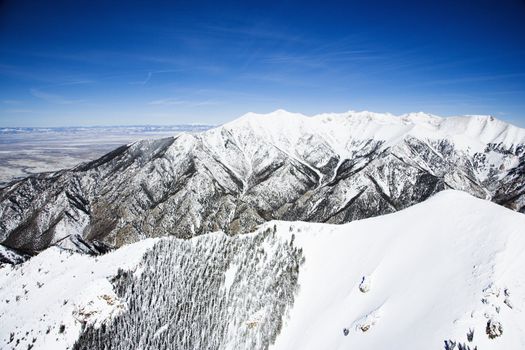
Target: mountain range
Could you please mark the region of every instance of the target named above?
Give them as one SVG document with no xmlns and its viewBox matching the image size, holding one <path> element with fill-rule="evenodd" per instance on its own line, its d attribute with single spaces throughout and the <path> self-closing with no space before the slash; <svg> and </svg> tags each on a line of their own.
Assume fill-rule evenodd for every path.
<svg viewBox="0 0 525 350">
<path fill-rule="evenodd" d="M 423 113 L 413 113 L 399 116 L 367 112 L 324 114 L 309 117 L 299 114 L 279 110 L 265 115 L 249 113 L 227 124 L 199 133 L 184 133 L 163 139 L 138 141 L 118 148 L 100 158 L 66 170 L 35 175 L 10 183 L 0 190 L 0 242 L 6 249 L 33 254 L 55 245 L 83 252 L 96 253 L 151 237 L 171 236 L 188 238 L 221 230 L 229 236 L 253 231 L 260 225 L 271 220 L 299 221 L 338 224 L 399 211 L 420 202 L 445 189 L 461 190 L 519 212 L 525 212 L 525 130 L 489 116 L 440 117 Z"/>
</svg>

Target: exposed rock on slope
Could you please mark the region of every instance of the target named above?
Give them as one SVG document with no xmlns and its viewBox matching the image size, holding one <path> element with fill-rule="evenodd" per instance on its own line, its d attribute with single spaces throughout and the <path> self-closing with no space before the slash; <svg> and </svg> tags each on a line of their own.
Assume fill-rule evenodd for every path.
<svg viewBox="0 0 525 350">
<path fill-rule="evenodd" d="M 5 264 L 16 265 L 28 260 L 31 256 L 22 252 L 12 249 L 0 245 L 0 267 Z"/>
<path fill-rule="evenodd" d="M 421 113 L 398 116 L 365 112 L 354 112 L 307 117 L 282 111 L 266 115 L 248 114 L 235 121 L 199 134 L 184 134 L 160 140 L 138 142 L 119 148 L 103 157 L 70 170 L 38 175 L 13 183 L 0 190 L 0 241 L 4 246 L 35 252 L 54 244 L 81 250 L 70 238 L 79 237 L 86 242 L 98 241 L 117 246 L 144 238 L 171 235 L 186 238 L 218 230 L 231 234 L 251 231 L 259 224 L 272 219 L 340 223 L 397 211 L 424 200 L 433 194 L 447 188 L 460 189 L 518 211 L 525 212 L 525 130 L 486 116 L 442 118 Z"/>
</svg>

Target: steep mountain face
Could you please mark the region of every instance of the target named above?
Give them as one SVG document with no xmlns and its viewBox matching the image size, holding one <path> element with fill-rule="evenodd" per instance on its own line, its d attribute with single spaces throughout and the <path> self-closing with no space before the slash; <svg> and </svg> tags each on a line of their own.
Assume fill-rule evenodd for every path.
<svg viewBox="0 0 525 350">
<path fill-rule="evenodd" d="M 219 231 L 187 239 L 171 237 L 142 240 L 100 256 L 91 256 L 51 247 L 21 265 L 0 267 L 0 348 L 59 349 L 271 349 L 451 349 L 525 349 L 525 254 L 524 215 L 458 191 L 447 190 L 439 193 L 426 201 L 395 213 L 339 225 L 278 221 L 266 223 L 253 233 L 229 236 Z"/>
<path fill-rule="evenodd" d="M 397 211 L 424 200 L 434 193 L 449 188 L 462 190 L 521 212 L 525 212 L 525 130 L 486 116 L 442 118 L 421 113 L 398 116 L 365 112 L 354 112 L 307 117 L 282 111 L 277 111 L 268 115 L 249 114 L 223 126 L 198 134 L 182 134 L 171 138 L 141 141 L 121 147 L 99 159 L 64 171 L 37 175 L 12 183 L 0 190 L 0 242 L 5 246 L 33 253 L 54 244 L 83 251 L 94 252 L 145 238 L 169 235 L 186 238 L 218 230 L 231 234 L 252 231 L 260 224 L 273 219 L 341 223 Z"/>
</svg>

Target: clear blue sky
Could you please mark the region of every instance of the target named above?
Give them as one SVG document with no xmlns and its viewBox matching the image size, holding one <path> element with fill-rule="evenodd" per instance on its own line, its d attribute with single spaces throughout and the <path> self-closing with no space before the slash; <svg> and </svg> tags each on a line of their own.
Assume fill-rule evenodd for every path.
<svg viewBox="0 0 525 350">
<path fill-rule="evenodd" d="M 0 126 L 43 126 L 139 124 L 222 123 L 250 111 L 267 112 L 280 108 L 307 114 L 354 109 L 397 113 L 424 111 L 440 115 L 489 114 L 525 127 L 525 0 L 463 1 L 332 1 L 233 2 L 211 1 L 108 1 L 0 0 Z"/>
</svg>

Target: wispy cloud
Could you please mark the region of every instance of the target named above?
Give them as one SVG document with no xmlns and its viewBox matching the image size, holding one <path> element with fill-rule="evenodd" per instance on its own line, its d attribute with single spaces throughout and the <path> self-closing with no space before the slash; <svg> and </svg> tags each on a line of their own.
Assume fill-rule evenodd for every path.
<svg viewBox="0 0 525 350">
<path fill-rule="evenodd" d="M 18 105 L 22 104 L 22 101 L 18 100 L 12 100 L 6 99 L 8 100 L 3 100 L 2 103 L 8 105 Z"/>
<path fill-rule="evenodd" d="M 148 103 L 148 104 L 153 105 L 179 105 L 187 103 L 187 101 L 181 100 L 174 98 L 166 98 L 164 99 L 154 100 Z"/>
<path fill-rule="evenodd" d="M 279 28 L 273 28 L 269 26 L 259 25 L 255 26 L 251 23 L 247 23 L 246 25 L 240 26 L 236 26 L 232 25 L 228 26 L 222 25 L 208 25 L 204 24 L 199 27 L 202 33 L 202 29 L 209 35 L 230 35 L 238 38 L 238 36 L 253 39 L 263 39 L 275 41 L 295 42 L 300 43 L 309 42 L 301 35 L 295 35 L 285 30 L 279 30 Z"/>
<path fill-rule="evenodd" d="M 13 113 L 11 114 L 20 113 L 34 113 L 35 111 L 36 110 L 26 109 L 8 109 L 4 110 L 4 113 Z"/>
<path fill-rule="evenodd" d="M 270 56 L 262 61 L 273 63 L 291 63 L 296 64 L 296 63 L 308 65 L 321 65 L 330 62 L 342 62 L 354 60 L 362 60 L 381 59 L 385 56 L 369 50 L 341 50 L 339 51 L 335 51 L 318 54 L 294 55 L 288 55 L 290 54 Z"/>
<path fill-rule="evenodd" d="M 153 74 L 151 71 L 149 73 L 148 71 L 146 78 L 144 80 L 140 81 L 130 82 L 130 84 L 137 85 L 146 85 L 150 80 Z"/>
<path fill-rule="evenodd" d="M 320 85 L 307 79 L 303 79 L 296 77 L 290 76 L 285 73 L 249 73 L 239 76 L 240 80 L 241 79 L 256 81 L 281 85 L 301 87 L 308 87 L 310 88 L 319 86 Z"/>
<path fill-rule="evenodd" d="M 71 104 L 81 102 L 80 100 L 70 100 L 60 95 L 48 93 L 37 89 L 32 88 L 31 90 L 30 88 L 30 93 L 35 97 L 50 103 L 56 104 L 60 104 L 64 105 L 67 104 Z"/>
<path fill-rule="evenodd" d="M 91 79 L 84 79 L 80 80 L 73 80 L 55 84 L 51 86 L 63 86 L 76 85 L 80 85 L 91 84 L 96 83 L 96 81 Z"/>
<path fill-rule="evenodd" d="M 31 52 L 25 54 L 51 59 L 68 62 L 79 62 L 95 66 L 107 67 L 116 66 L 138 66 L 142 67 L 144 63 L 151 64 L 152 68 L 148 73 L 153 75 L 159 73 L 164 73 L 182 71 L 192 69 L 206 71 L 217 71 L 216 65 L 198 63 L 193 60 L 180 55 L 158 54 L 147 54 L 131 52 L 126 52 L 103 50 L 89 50 L 79 52 L 67 53 L 45 52 L 35 53 Z M 2 71 L 2 64 L 0 64 L 0 74 Z M 5 66 L 12 72 L 12 68 Z"/>
<path fill-rule="evenodd" d="M 462 77 L 446 79 L 433 80 L 429 81 L 425 81 L 415 85 L 415 86 L 438 85 L 445 85 L 466 83 L 479 82 L 500 80 L 518 78 L 525 77 L 525 73 L 510 73 L 508 74 L 500 74 L 488 75 L 470 76 Z"/>
<path fill-rule="evenodd" d="M 193 107 L 198 106 L 213 105 L 220 104 L 220 102 L 213 100 L 193 101 L 183 100 L 175 98 L 166 98 L 164 99 L 154 100 L 148 103 L 150 105 L 168 106 L 177 105 L 182 105 L 189 106 Z"/>
</svg>

